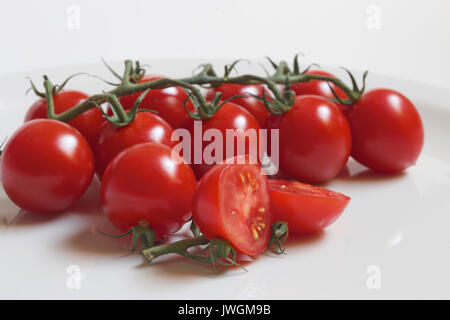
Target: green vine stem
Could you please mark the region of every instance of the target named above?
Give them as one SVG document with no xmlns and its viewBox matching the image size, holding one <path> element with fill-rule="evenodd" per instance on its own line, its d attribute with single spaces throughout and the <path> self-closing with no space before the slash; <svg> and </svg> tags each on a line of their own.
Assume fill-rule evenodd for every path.
<svg viewBox="0 0 450 320">
<path fill-rule="evenodd" d="M 157 257 L 168 254 L 177 254 L 191 260 L 205 264 L 208 264 L 215 268 L 216 263 L 228 266 L 231 265 L 236 265 L 242 267 L 236 261 L 236 252 L 229 242 L 223 239 L 215 239 L 209 240 L 204 236 L 193 231 L 198 230 L 194 223 L 190 226 L 195 236 L 192 238 L 185 239 L 167 244 L 142 249 L 142 253 L 148 262 L 152 262 Z M 268 246 L 269 249 L 274 243 L 276 247 L 275 253 L 281 254 L 284 253 L 284 249 L 281 245 L 287 240 L 288 234 L 287 222 L 279 221 L 272 224 L 272 234 Z M 188 251 L 189 249 L 200 246 L 207 246 L 203 249 L 208 250 L 209 254 L 197 255 Z"/>
<path fill-rule="evenodd" d="M 117 98 L 123 96 L 155 89 L 162 89 L 176 86 L 184 88 L 189 93 L 189 97 L 197 109 L 195 114 L 190 114 L 193 118 L 202 119 L 209 119 L 218 109 L 223 104 L 219 105 L 221 94 L 217 93 L 215 98 L 210 102 L 206 101 L 198 86 L 207 85 L 215 86 L 225 83 L 231 83 L 244 85 L 259 84 L 264 84 L 273 95 L 272 99 L 281 107 L 282 112 L 286 112 L 292 103 L 292 96 L 285 94 L 286 89 L 280 90 L 278 85 L 288 83 L 307 82 L 313 80 L 322 80 L 334 84 L 345 92 L 348 98 L 341 102 L 348 104 L 356 102 L 362 93 L 357 86 L 349 87 L 341 80 L 337 78 L 299 72 L 297 55 L 294 60 L 294 71 L 290 70 L 286 62 L 282 61 L 277 65 L 272 62 L 276 70 L 273 75 L 266 77 L 248 74 L 231 77 L 227 74 L 223 77 L 218 77 L 211 64 L 203 64 L 199 72 L 188 78 L 176 79 L 163 78 L 143 83 L 137 83 L 136 80 L 143 76 L 143 70 L 137 62 L 135 69 L 131 60 L 126 60 L 123 76 L 120 76 L 108 67 L 108 69 L 122 82 L 110 91 L 93 95 L 78 105 L 60 114 L 55 114 L 53 102 L 53 96 L 55 92 L 55 86 L 44 75 L 44 86 L 48 103 L 48 118 L 67 122 L 71 120 L 92 108 L 97 107 L 104 103 L 110 103 L 112 110 L 116 116 L 108 120 L 118 126 L 126 125 L 131 122 L 135 115 L 127 115 Z M 353 84 L 355 84 L 353 76 L 350 74 Z M 365 82 L 365 74 L 363 80 Z"/>
</svg>

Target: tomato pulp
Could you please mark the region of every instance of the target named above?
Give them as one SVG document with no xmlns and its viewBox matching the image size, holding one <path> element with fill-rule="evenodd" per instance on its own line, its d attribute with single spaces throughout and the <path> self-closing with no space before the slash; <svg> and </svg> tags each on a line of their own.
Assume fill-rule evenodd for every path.
<svg viewBox="0 0 450 320">
<path fill-rule="evenodd" d="M 192 208 L 193 220 L 208 239 L 221 238 L 228 240 L 234 248 L 243 253 L 254 256 L 262 252 L 267 247 L 271 234 L 271 215 L 270 198 L 267 179 L 261 172 L 261 167 L 257 164 L 251 164 L 248 157 L 234 157 L 235 164 L 227 163 L 217 164 L 202 177 L 194 196 Z M 243 164 L 236 163 L 237 159 L 244 159 Z"/>
</svg>

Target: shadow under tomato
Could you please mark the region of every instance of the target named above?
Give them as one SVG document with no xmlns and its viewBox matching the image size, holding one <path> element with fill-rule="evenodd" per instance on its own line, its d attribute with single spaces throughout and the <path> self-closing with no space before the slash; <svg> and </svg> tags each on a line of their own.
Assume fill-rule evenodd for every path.
<svg viewBox="0 0 450 320">
<path fill-rule="evenodd" d="M 298 248 L 303 246 L 307 246 L 312 245 L 319 242 L 320 241 L 325 238 L 326 234 L 325 230 L 321 230 L 313 233 L 303 234 L 289 234 L 289 236 L 287 240 L 284 245 L 285 245 L 286 249 L 286 253 L 288 253 L 289 248 L 294 248 L 292 247 Z"/>
<path fill-rule="evenodd" d="M 135 267 L 139 269 L 148 268 L 154 268 L 158 269 L 158 274 L 172 278 L 175 277 L 197 277 L 199 276 L 209 278 L 238 276 L 246 273 L 247 272 L 239 266 L 224 266 L 217 264 L 215 270 L 209 265 L 204 264 L 173 254 L 160 259 L 156 259 L 150 263 L 144 261 L 141 265 Z M 250 262 L 240 262 L 240 265 L 245 268 Z"/>
<path fill-rule="evenodd" d="M 339 175 L 334 179 L 339 180 L 351 180 L 359 182 L 363 182 L 384 181 L 388 181 L 398 179 L 403 177 L 407 175 L 408 174 L 404 171 L 397 173 L 389 174 L 385 173 L 381 173 L 375 172 L 369 169 L 364 170 L 352 175 Z"/>
<path fill-rule="evenodd" d="M 90 255 L 112 255 L 120 257 L 126 256 L 132 253 L 131 250 L 131 235 L 128 235 L 122 238 L 116 238 L 101 234 L 99 231 L 115 236 L 121 233 L 116 229 L 106 220 L 102 223 L 97 223 L 91 224 L 96 227 L 83 229 L 75 233 L 70 235 L 63 241 L 59 244 L 66 249 L 75 251 Z"/>
<path fill-rule="evenodd" d="M 16 216 L 9 221 L 8 227 L 24 227 L 47 223 L 54 221 L 61 218 L 64 212 L 51 213 L 47 214 L 33 213 L 27 211 L 21 210 Z"/>
</svg>

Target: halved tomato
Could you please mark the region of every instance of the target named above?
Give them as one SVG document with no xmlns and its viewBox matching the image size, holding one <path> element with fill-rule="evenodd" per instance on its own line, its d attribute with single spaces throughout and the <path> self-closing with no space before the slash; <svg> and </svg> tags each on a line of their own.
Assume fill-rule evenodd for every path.
<svg viewBox="0 0 450 320">
<path fill-rule="evenodd" d="M 203 233 L 208 239 L 221 238 L 229 241 L 236 250 L 251 256 L 259 254 L 267 247 L 271 234 L 271 220 L 270 195 L 266 176 L 261 174 L 261 167 L 257 164 L 252 164 L 247 156 L 240 156 L 215 165 L 202 177 L 194 196 L 192 209 L 193 219 Z"/>
<path fill-rule="evenodd" d="M 336 220 L 344 210 L 350 201 L 350 197 L 344 195 L 324 188 L 298 182 L 299 181 L 273 180 L 269 180 L 269 184 L 272 200 L 272 222 L 279 221 L 285 221 L 288 225 L 289 233 L 294 234 L 312 233 L 323 229 Z"/>
</svg>

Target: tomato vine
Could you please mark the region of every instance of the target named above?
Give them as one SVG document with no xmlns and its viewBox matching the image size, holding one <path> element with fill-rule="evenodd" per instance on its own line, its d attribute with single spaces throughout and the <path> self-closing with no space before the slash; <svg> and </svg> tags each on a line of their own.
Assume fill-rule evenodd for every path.
<svg viewBox="0 0 450 320">
<path fill-rule="evenodd" d="M 196 119 L 210 119 L 222 105 L 220 92 L 216 93 L 215 97 L 208 103 L 198 87 L 207 85 L 215 86 L 225 83 L 230 83 L 243 85 L 262 84 L 266 86 L 271 95 L 270 100 L 266 97 L 256 97 L 262 100 L 269 111 L 277 114 L 287 112 L 295 99 L 295 93 L 289 89 L 290 84 L 315 80 L 322 80 L 335 85 L 344 91 L 347 97 L 346 99 L 341 99 L 336 96 L 335 100 L 342 104 L 351 104 L 356 102 L 364 91 L 367 72 L 364 73 L 362 89 L 358 87 L 352 74 L 347 70 L 352 83 L 352 89 L 339 78 L 306 73 L 308 69 L 300 71 L 297 54 L 293 63 L 292 71 L 287 62 L 281 61 L 278 65 L 269 59 L 275 70 L 273 74 L 265 77 L 251 74 L 240 75 L 233 77 L 229 76 L 230 71 L 238 61 L 227 66 L 223 77 L 219 77 L 210 63 L 201 65 L 200 71 L 190 77 L 178 79 L 161 78 L 156 80 L 143 83 L 136 83 L 145 73 L 139 62 L 134 63 L 130 60 L 126 60 L 123 75 L 121 76 L 108 66 L 106 67 L 121 81 L 115 88 L 107 92 L 93 95 L 81 103 L 66 111 L 59 114 L 54 113 L 53 96 L 58 88 L 45 75 L 43 84 L 45 89 L 45 96 L 48 101 L 48 118 L 68 122 L 88 110 L 99 106 L 104 103 L 109 103 L 114 112 L 112 116 L 104 115 L 108 121 L 117 126 L 124 126 L 133 121 L 141 101 L 149 90 L 160 89 L 177 86 L 185 89 L 189 93 L 188 97 L 197 109 L 192 113 L 186 110 L 190 116 Z M 117 98 L 135 93 L 142 93 L 131 112 L 127 114 Z M 285 85 L 283 89 L 278 88 L 281 84 Z M 32 88 L 36 92 L 36 87 L 32 83 Z"/>
</svg>

